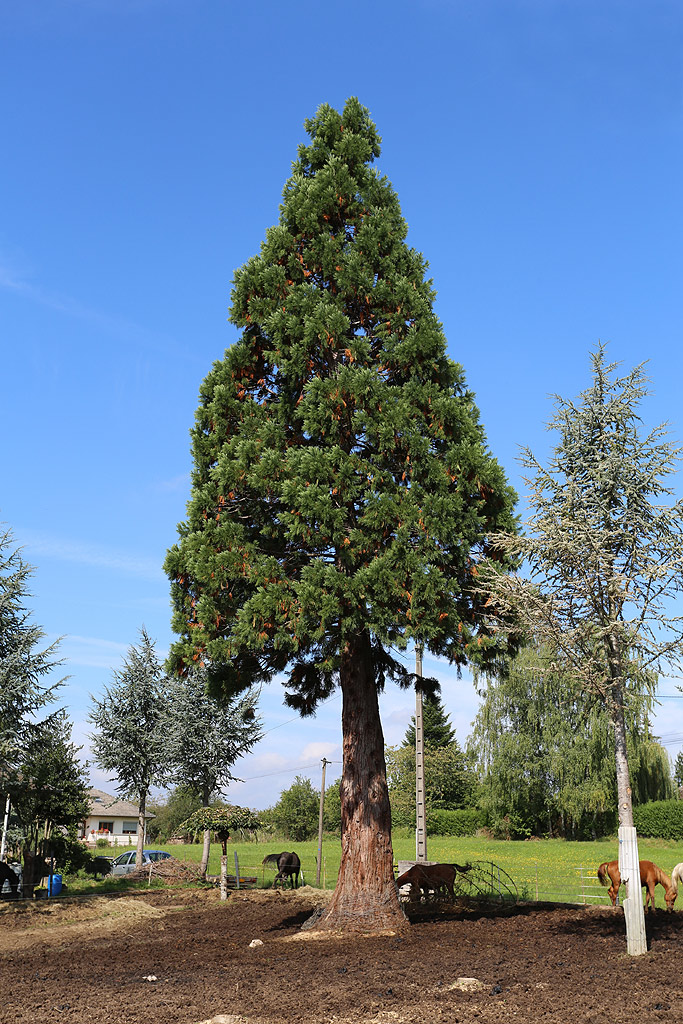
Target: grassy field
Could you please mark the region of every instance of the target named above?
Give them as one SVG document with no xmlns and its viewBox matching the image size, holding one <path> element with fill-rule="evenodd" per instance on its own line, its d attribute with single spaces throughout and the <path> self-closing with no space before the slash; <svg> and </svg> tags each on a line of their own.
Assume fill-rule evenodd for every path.
<svg viewBox="0 0 683 1024">
<path fill-rule="evenodd" d="M 608 903 L 607 891 L 597 881 L 596 872 L 600 862 L 618 858 L 617 839 L 594 842 L 571 842 L 559 840 L 524 842 L 506 842 L 473 837 L 461 838 L 435 837 L 429 839 L 427 849 L 428 859 L 440 862 L 486 861 L 497 865 L 513 879 L 522 898 L 567 902 Z M 234 853 L 238 855 L 240 874 L 256 876 L 260 884 L 271 885 L 275 872 L 273 868 L 262 868 L 261 863 L 266 854 L 294 849 L 301 859 L 305 883 L 316 885 L 317 841 L 297 843 L 279 840 L 266 842 L 230 843 L 228 849 L 228 871 L 234 874 Z M 683 858 L 683 844 L 658 840 L 639 839 L 640 858 L 655 861 L 668 875 Z M 336 838 L 325 835 L 323 845 L 323 880 L 326 888 L 334 888 L 340 860 L 340 844 Z M 393 837 L 394 860 L 415 860 L 415 835 L 405 830 L 396 830 Z M 201 857 L 201 844 L 161 846 L 178 859 L 199 863 Z M 221 849 L 219 844 L 213 844 L 208 872 L 219 874 Z M 657 886 L 657 906 L 664 907 L 663 890 Z M 679 899 L 683 908 L 683 893 Z"/>
</svg>

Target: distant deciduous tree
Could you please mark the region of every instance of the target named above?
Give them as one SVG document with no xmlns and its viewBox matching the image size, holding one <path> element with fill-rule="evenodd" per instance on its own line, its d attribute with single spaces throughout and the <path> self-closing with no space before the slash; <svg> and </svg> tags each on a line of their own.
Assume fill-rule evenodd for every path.
<svg viewBox="0 0 683 1024">
<path fill-rule="evenodd" d="M 185 786 L 176 786 L 169 794 L 166 799 L 157 797 L 147 801 L 147 811 L 154 814 L 154 818 L 149 820 L 147 824 L 147 836 L 149 842 L 164 842 L 173 835 L 180 823 L 187 819 L 196 810 L 202 806 L 201 799 L 195 792 Z"/>
<path fill-rule="evenodd" d="M 139 646 L 130 646 L 122 670 L 114 673 L 114 683 L 104 691 L 102 700 L 92 698 L 93 706 L 87 718 L 96 730 L 92 737 L 92 748 L 95 761 L 105 772 L 113 773 L 118 781 L 117 791 L 124 796 L 134 796 L 138 803 L 138 823 L 136 865 L 142 867 L 146 804 L 151 787 L 167 785 L 171 764 L 166 732 L 169 708 L 169 684 L 155 651 L 154 643 L 142 627 Z"/>
<path fill-rule="evenodd" d="M 445 746 L 425 746 L 425 801 L 427 809 L 454 809 L 470 806 L 476 786 L 476 776 L 457 742 L 453 742 Z M 386 748 L 387 775 L 392 811 L 392 820 L 401 825 L 415 824 L 416 771 L 414 747 L 402 745 Z"/>
<path fill-rule="evenodd" d="M 328 786 L 325 793 L 323 809 L 323 827 L 325 832 L 339 835 L 341 830 L 341 798 L 340 794 L 341 778 L 339 778 Z"/>
<path fill-rule="evenodd" d="M 234 805 L 229 805 L 221 807 L 202 807 L 197 810 L 177 827 L 175 835 L 183 835 L 189 833 L 203 833 L 207 830 L 215 834 L 222 846 L 223 855 L 227 855 L 227 842 L 234 833 L 239 833 L 243 836 L 247 833 L 253 833 L 259 831 L 263 826 L 261 817 L 254 811 Z"/>
<path fill-rule="evenodd" d="M 268 819 L 276 830 L 286 839 L 296 841 L 305 841 L 317 834 L 319 818 L 319 807 L 320 795 L 308 778 L 296 776 L 295 782 L 286 790 L 281 793 L 280 798 L 273 808 L 266 812 Z"/>
</svg>

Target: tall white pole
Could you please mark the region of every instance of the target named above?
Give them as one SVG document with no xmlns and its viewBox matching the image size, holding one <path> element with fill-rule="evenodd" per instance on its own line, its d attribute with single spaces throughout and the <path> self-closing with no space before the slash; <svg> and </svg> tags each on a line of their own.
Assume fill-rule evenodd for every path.
<svg viewBox="0 0 683 1024">
<path fill-rule="evenodd" d="M 323 824 L 326 768 L 327 761 L 324 757 L 322 760 L 322 774 L 319 813 L 318 844 L 317 869 L 316 872 L 316 887 L 320 888 L 320 881 L 322 858 L 322 844 Z"/>
<path fill-rule="evenodd" d="M 10 797 L 8 793 L 6 800 L 5 812 L 4 817 L 2 834 L 2 838 L 0 842 L 0 861 L 4 861 L 6 849 L 6 840 L 10 807 Z"/>
<path fill-rule="evenodd" d="M 426 829 L 425 778 L 424 763 L 424 736 L 422 691 L 416 686 L 415 736 L 416 750 L 416 861 L 425 862 L 427 858 Z M 422 647 L 416 644 L 416 674 L 421 680 L 422 676 Z"/>
</svg>

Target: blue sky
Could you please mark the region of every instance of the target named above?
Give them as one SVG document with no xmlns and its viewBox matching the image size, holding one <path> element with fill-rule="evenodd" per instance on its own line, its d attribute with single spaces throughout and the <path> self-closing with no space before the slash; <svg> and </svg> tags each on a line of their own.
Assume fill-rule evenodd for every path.
<svg viewBox="0 0 683 1024">
<path fill-rule="evenodd" d="M 383 138 L 380 167 L 398 191 L 412 244 L 428 258 L 451 356 L 463 364 L 493 451 L 523 497 L 517 455 L 521 444 L 543 457 L 552 438 L 543 429 L 552 412 L 551 393 L 571 397 L 589 383 L 588 353 L 601 338 L 627 367 L 648 359 L 654 394 L 644 411 L 651 422 L 669 420 L 674 438 L 683 436 L 679 390 L 682 373 L 683 7 L 675 2 L 615 0 L 379 0 L 372 4 L 235 3 L 212 0 L 36 0 L 23 6 L 0 0 L 0 70 L 4 157 L 0 166 L 0 337 L 2 364 L 0 513 L 35 568 L 32 608 L 50 638 L 60 636 L 68 681 L 62 695 L 86 749 L 88 696 L 100 692 L 144 623 L 163 654 L 171 641 L 168 585 L 160 567 L 189 497 L 189 437 L 200 381 L 237 335 L 226 319 L 233 271 L 257 251 L 267 227 L 277 220 L 279 199 L 307 118 L 324 101 L 339 107 L 354 94 L 369 108 Z M 282 704 L 282 689 L 275 683 L 263 692 L 261 711 L 268 734 L 236 770 L 248 782 L 230 787 L 230 799 L 256 808 L 271 805 L 298 772 L 318 780 L 320 757 L 340 761 L 340 697 L 333 698 L 313 720 L 299 721 Z M 442 680 L 444 701 L 463 744 L 478 705 L 470 678 L 426 663 Z M 391 689 L 382 700 L 387 742 L 400 742 L 413 710 L 411 696 Z M 664 700 L 656 718 L 656 728 L 674 757 L 683 742 L 683 700 Z M 661 693 L 675 693 L 673 682 L 662 679 Z M 95 769 L 92 780 L 106 789 L 106 779 Z"/>
</svg>

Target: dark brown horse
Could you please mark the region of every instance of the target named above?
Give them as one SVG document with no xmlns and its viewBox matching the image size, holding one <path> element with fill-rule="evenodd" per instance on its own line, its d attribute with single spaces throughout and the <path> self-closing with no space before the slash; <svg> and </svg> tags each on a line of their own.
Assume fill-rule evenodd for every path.
<svg viewBox="0 0 683 1024">
<path fill-rule="evenodd" d="M 655 886 L 660 883 L 665 890 L 665 899 L 667 910 L 672 911 L 677 895 L 677 886 L 672 885 L 671 879 L 653 862 L 645 860 L 639 860 L 641 886 L 647 887 L 645 906 L 648 912 L 650 903 L 655 910 Z M 610 862 L 604 862 L 598 869 L 598 878 L 601 884 L 607 886 L 611 883 L 608 892 L 613 906 L 616 906 L 616 901 L 621 882 L 621 878 L 617 859 Z"/>
<path fill-rule="evenodd" d="M 16 896 L 17 894 L 19 879 L 16 873 L 4 862 L 0 862 L 0 891 L 1 893 L 5 881 L 9 884 L 12 896 Z"/>
<path fill-rule="evenodd" d="M 464 872 L 470 869 L 470 865 L 462 866 L 455 864 L 418 864 L 414 865 L 397 877 L 396 883 L 400 890 L 402 885 L 410 884 L 412 893 L 416 898 L 420 891 L 426 895 L 429 890 L 439 893 L 442 889 L 454 897 L 454 883 L 457 871 Z"/>
<path fill-rule="evenodd" d="M 272 886 L 275 888 L 279 880 L 284 887 L 286 878 L 289 878 L 292 888 L 297 888 L 300 869 L 300 859 L 295 852 L 286 852 L 271 854 L 263 858 L 262 865 L 271 864 L 276 864 L 278 869 Z"/>
</svg>

